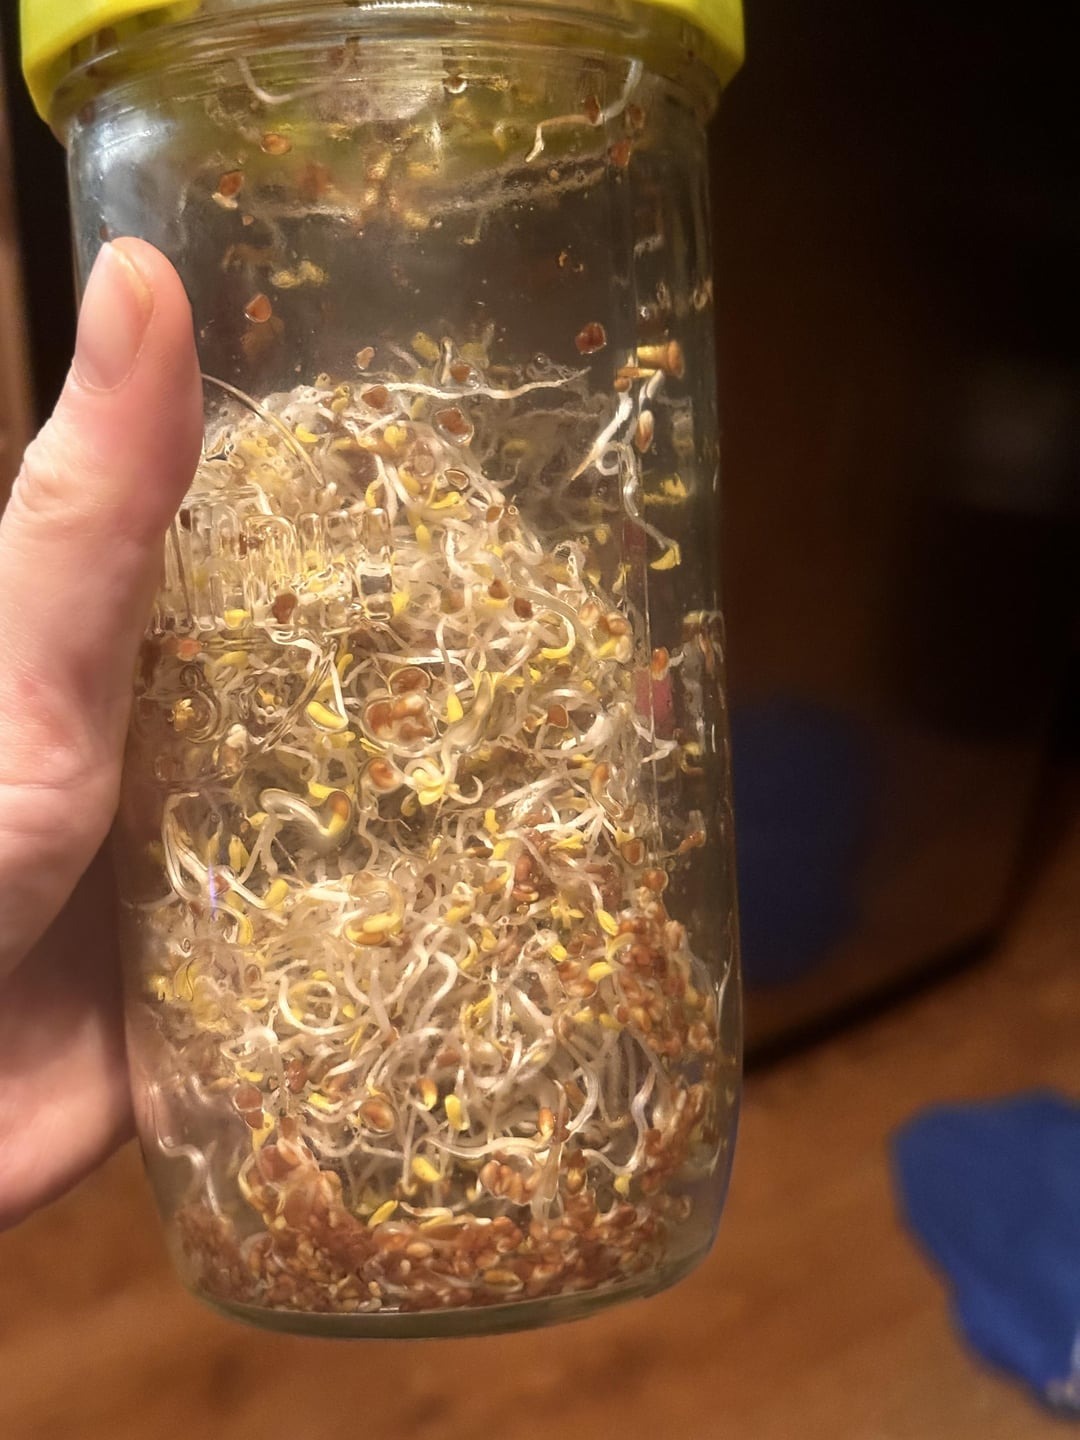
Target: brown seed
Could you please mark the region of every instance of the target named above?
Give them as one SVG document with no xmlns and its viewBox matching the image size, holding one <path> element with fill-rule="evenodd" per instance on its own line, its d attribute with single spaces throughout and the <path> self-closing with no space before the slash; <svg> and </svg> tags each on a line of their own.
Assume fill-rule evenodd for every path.
<svg viewBox="0 0 1080 1440">
<path fill-rule="evenodd" d="M 388 1133 L 394 1129 L 394 1115 L 390 1106 L 384 1100 L 373 1098 L 363 1103 L 359 1108 L 358 1114 L 363 1124 L 378 1133 Z"/>
<path fill-rule="evenodd" d="M 530 601 L 523 597 L 515 597 L 513 604 L 513 609 L 515 613 L 520 619 L 527 620 L 533 617 L 534 611 L 533 607 Z"/>
<path fill-rule="evenodd" d="M 474 427 L 462 410 L 456 406 L 442 408 L 434 413 L 434 419 L 439 428 L 454 439 L 466 443 L 471 439 L 474 433 Z"/>
<path fill-rule="evenodd" d="M 308 1080 L 308 1067 L 303 1061 L 295 1057 L 291 1057 L 286 1063 L 284 1069 L 286 1086 L 293 1095 L 302 1091 Z"/>
<path fill-rule="evenodd" d="M 476 376 L 474 368 L 466 361 L 459 360 L 451 363 L 449 368 L 451 377 L 455 383 L 463 385 L 470 383 Z"/>
<path fill-rule="evenodd" d="M 640 838 L 634 838 L 623 843 L 619 850 L 626 863 L 634 867 L 640 866 L 643 862 L 645 857 L 645 846 Z"/>
<path fill-rule="evenodd" d="M 389 738 L 393 735 L 394 718 L 392 706 L 390 701 L 384 699 L 370 703 L 365 712 L 365 722 L 372 732 L 381 738 Z"/>
<path fill-rule="evenodd" d="M 527 853 L 522 853 L 516 860 L 514 868 L 514 877 L 519 884 L 523 884 L 531 878 L 534 867 L 533 858 Z"/>
<path fill-rule="evenodd" d="M 657 868 L 652 868 L 645 871 L 641 878 L 643 885 L 655 893 L 660 893 L 667 887 L 668 879 L 666 872 Z"/>
<path fill-rule="evenodd" d="M 261 1108 L 257 1110 L 242 1112 L 243 1118 L 248 1126 L 253 1130 L 262 1130 L 266 1121 L 266 1116 Z"/>
<path fill-rule="evenodd" d="M 581 329 L 575 338 L 575 344 L 579 354 L 586 355 L 595 353 L 603 349 L 607 343 L 606 331 L 599 322 L 590 322 Z"/>
<path fill-rule="evenodd" d="M 398 781 L 394 769 L 385 759 L 375 759 L 369 765 L 366 772 L 369 779 L 376 789 L 387 791 L 397 788 Z"/>
<path fill-rule="evenodd" d="M 261 1111 L 262 1097 L 260 1090 L 252 1084 L 244 1084 L 237 1089 L 234 1095 L 234 1104 L 239 1113 L 246 1113 L 258 1110 Z"/>
<path fill-rule="evenodd" d="M 488 586 L 488 594 L 493 599 L 501 601 L 508 599 L 510 593 L 508 588 L 502 580 L 497 578 Z"/>
<path fill-rule="evenodd" d="M 589 124 L 594 126 L 599 125 L 602 117 L 602 108 L 598 99 L 595 95 L 590 95 L 583 101 L 582 112 Z"/>
<path fill-rule="evenodd" d="M 362 371 L 367 369 L 375 355 L 374 347 L 366 346 L 357 352 L 355 358 L 356 367 Z"/>
<path fill-rule="evenodd" d="M 556 728 L 565 729 L 569 727 L 569 715 L 565 705 L 559 704 L 554 704 L 548 709 L 547 716 L 547 722 Z"/>
<path fill-rule="evenodd" d="M 626 108 L 624 116 L 627 129 L 633 133 L 639 133 L 644 129 L 646 118 L 645 113 L 641 106 L 631 102 Z"/>
<path fill-rule="evenodd" d="M 390 398 L 389 392 L 385 386 L 381 384 L 369 387 L 361 392 L 360 398 L 366 406 L 379 412 L 385 412 L 388 407 Z"/>
<path fill-rule="evenodd" d="M 549 1138 L 554 1134 L 555 1124 L 555 1116 L 549 1107 L 541 1107 L 538 1113 L 537 1124 L 538 1132 L 545 1138 Z"/>
<path fill-rule="evenodd" d="M 629 164 L 632 151 L 631 142 L 627 139 L 621 139 L 611 146 L 608 153 L 611 163 L 618 168 L 626 168 Z"/>
<path fill-rule="evenodd" d="M 630 947 L 627 957 L 627 962 L 632 968 L 642 971 L 646 971 L 652 969 L 652 954 L 646 946 L 639 944 L 635 944 Z"/>
<path fill-rule="evenodd" d="M 661 681 L 668 673 L 670 665 L 670 653 L 665 647 L 658 647 L 653 651 L 650 663 L 650 672 L 654 681 Z"/>
<path fill-rule="evenodd" d="M 400 722 L 397 731 L 398 738 L 404 743 L 411 743 L 433 733 L 430 724 L 426 719 L 419 722 L 410 718 L 406 718 Z"/>
<path fill-rule="evenodd" d="M 489 506 L 485 514 L 485 518 L 488 523 L 496 523 L 502 519 L 504 512 L 504 507 L 497 505 Z"/>
<path fill-rule="evenodd" d="M 264 153 L 273 156 L 281 156 L 290 152 L 292 148 L 292 142 L 285 136 L 277 132 L 267 132 L 262 136 L 261 147 Z"/>
<path fill-rule="evenodd" d="M 604 617 L 601 623 L 604 629 L 613 637 L 619 637 L 631 634 L 631 626 L 629 621 L 623 616 L 617 612 L 613 612 Z"/>
<path fill-rule="evenodd" d="M 232 199 L 240 192 L 244 184 L 244 176 L 242 171 L 235 170 L 223 174 L 218 181 L 217 193 L 225 199 Z"/>
<path fill-rule="evenodd" d="M 271 608 L 271 612 L 274 618 L 281 624 L 286 624 L 290 620 L 298 605 L 298 598 L 293 592 L 283 592 L 274 599 Z"/>
<path fill-rule="evenodd" d="M 394 719 L 399 720 L 410 715 L 416 716 L 424 710 L 426 702 L 422 694 L 414 691 L 397 696 L 391 705 L 391 714 Z"/>
<path fill-rule="evenodd" d="M 273 308 L 271 302 L 265 294 L 258 292 L 247 304 L 244 312 L 248 320 L 256 324 L 263 324 L 270 320 L 273 313 Z"/>
<path fill-rule="evenodd" d="M 283 1207 L 283 1213 L 288 1225 L 294 1229 L 305 1229 L 311 1217 L 311 1196 L 307 1191 L 292 1187 L 287 1195 Z"/>
</svg>

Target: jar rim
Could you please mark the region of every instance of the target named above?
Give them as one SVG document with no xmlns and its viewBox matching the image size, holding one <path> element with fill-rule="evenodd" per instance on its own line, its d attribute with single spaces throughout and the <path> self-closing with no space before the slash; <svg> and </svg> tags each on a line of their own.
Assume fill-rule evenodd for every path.
<svg viewBox="0 0 1080 1440">
<path fill-rule="evenodd" d="M 51 120 L 55 96 L 69 74 L 89 62 L 121 49 L 134 38 L 169 27 L 189 31 L 218 21 L 243 18 L 244 12 L 266 12 L 280 20 L 300 9 L 327 8 L 325 0 L 74 0 L 21 0 L 22 63 L 27 85 L 41 118 Z M 535 8 L 589 19 L 596 23 L 635 11 L 652 14 L 661 37 L 677 21 L 680 48 L 712 71 L 723 87 L 741 67 L 744 55 L 742 0 L 536 0 Z M 401 8 L 394 0 L 347 0 L 351 13 L 388 12 Z M 436 0 L 423 11 L 454 8 L 442 0 Z M 513 9 L 519 0 L 510 0 Z"/>
</svg>

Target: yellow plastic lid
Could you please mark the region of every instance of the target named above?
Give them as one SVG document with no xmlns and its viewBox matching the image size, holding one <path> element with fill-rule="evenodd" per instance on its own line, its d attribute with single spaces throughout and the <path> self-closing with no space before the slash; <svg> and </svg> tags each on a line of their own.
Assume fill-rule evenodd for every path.
<svg viewBox="0 0 1080 1440">
<path fill-rule="evenodd" d="M 21 0 L 22 55 L 24 75 L 38 112 L 47 119 L 54 92 L 68 66 L 71 49 L 105 29 L 139 16 L 151 22 L 165 24 L 191 16 L 201 8 L 202 0 Z M 742 0 L 644 0 L 692 21 L 711 43 L 707 57 L 724 83 L 740 68 L 744 54 Z"/>
</svg>

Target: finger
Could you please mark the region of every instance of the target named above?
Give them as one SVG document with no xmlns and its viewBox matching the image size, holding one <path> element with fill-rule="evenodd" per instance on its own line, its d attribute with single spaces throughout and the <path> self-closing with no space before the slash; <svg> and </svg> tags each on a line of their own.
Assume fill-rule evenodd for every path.
<svg viewBox="0 0 1080 1440">
<path fill-rule="evenodd" d="M 127 1139 L 132 1127 L 130 1090 L 125 1054 L 120 979 L 115 956 L 114 884 L 109 856 L 101 852 L 77 886 L 70 902 L 4 988 L 0 1017 L 0 1232 L 65 1191 Z"/>
<path fill-rule="evenodd" d="M 164 257 L 141 241 L 123 240 L 104 247 L 92 273 L 82 306 L 74 364 L 53 417 L 29 448 L 0 527 L 0 629 L 5 645 L 4 678 L 0 694 L 0 976 L 36 940 L 59 909 L 106 834 L 114 810 L 135 658 L 160 571 L 163 537 L 195 470 L 201 438 L 201 390 L 190 309 L 179 278 Z"/>
</svg>

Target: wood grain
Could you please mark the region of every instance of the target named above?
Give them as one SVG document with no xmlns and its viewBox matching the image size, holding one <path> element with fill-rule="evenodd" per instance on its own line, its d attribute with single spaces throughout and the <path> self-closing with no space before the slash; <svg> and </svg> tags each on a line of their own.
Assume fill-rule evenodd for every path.
<svg viewBox="0 0 1080 1440">
<path fill-rule="evenodd" d="M 895 1219 L 886 1142 L 894 1126 L 927 1102 L 999 1094 L 1038 1084 L 1080 1093 L 1080 821 L 1073 822 L 1013 932 L 988 963 L 867 1027 L 750 1083 L 729 1211 L 712 1257 L 694 1276 L 666 1295 L 560 1330 L 484 1340 L 347 1344 L 266 1336 L 220 1319 L 183 1294 L 170 1275 L 135 1155 L 126 1151 L 71 1197 L 0 1240 L 0 1435 L 7 1440 L 180 1440 L 216 1436 L 399 1440 L 539 1440 L 575 1436 L 607 1440 L 1052 1440 L 1067 1429 L 972 1359 L 950 1327 L 945 1294 Z"/>
</svg>

